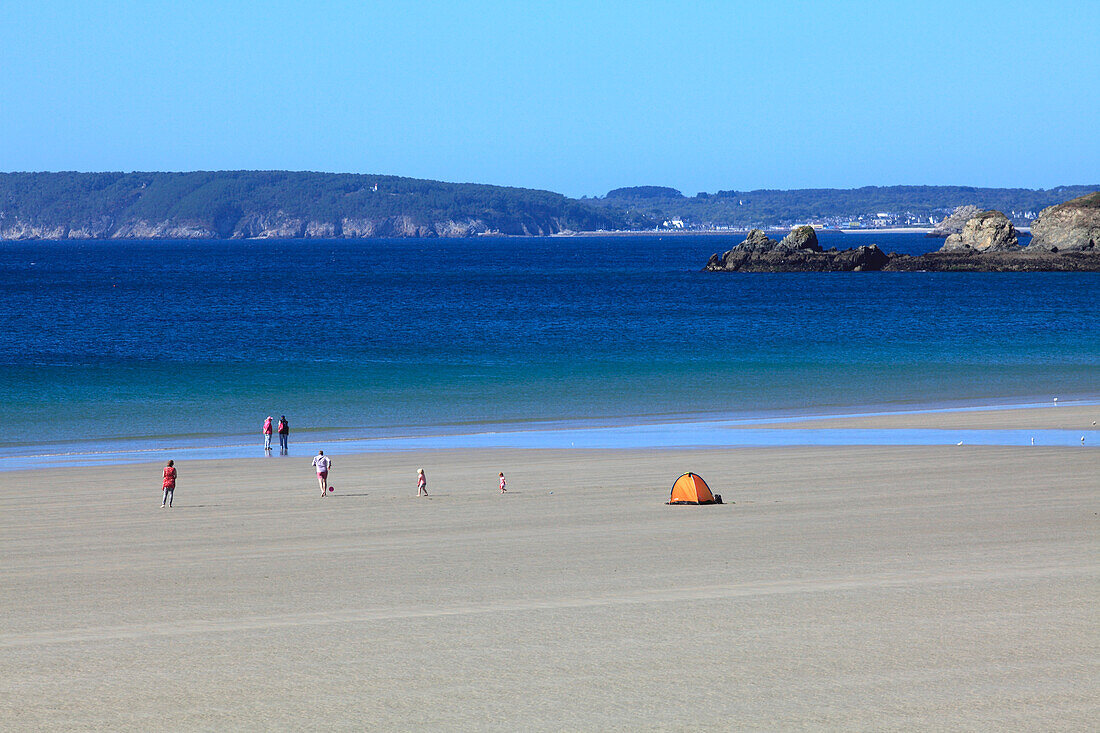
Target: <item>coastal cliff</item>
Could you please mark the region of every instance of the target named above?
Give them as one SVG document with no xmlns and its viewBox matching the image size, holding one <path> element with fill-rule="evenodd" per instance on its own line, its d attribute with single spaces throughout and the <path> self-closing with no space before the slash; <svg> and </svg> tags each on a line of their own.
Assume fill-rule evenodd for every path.
<svg viewBox="0 0 1100 733">
<path fill-rule="evenodd" d="M 204 222 L 183 222 L 176 220 L 149 221 L 128 219 L 117 223 L 111 218 L 70 226 L 62 224 L 33 224 L 16 217 L 5 217 L 0 223 L 0 240 L 155 239 L 280 239 L 404 237 L 465 237 L 496 232 L 484 220 L 476 219 L 421 222 L 408 215 L 376 219 L 358 218 L 343 218 L 337 221 L 314 221 L 286 215 L 280 212 L 273 214 L 251 214 L 228 233 L 219 233 Z M 534 226 L 534 231 L 521 225 L 517 234 L 552 234 L 564 230 L 557 222 L 549 221 Z"/>
<path fill-rule="evenodd" d="M 180 173 L 0 173 L 0 239 L 215 239 L 418 237 L 465 237 L 483 234 L 546 235 L 570 231 L 627 228 L 627 222 L 617 210 L 599 209 L 553 192 L 475 184 L 457 184 L 388 176 L 260 171 Z"/>
<path fill-rule="evenodd" d="M 1028 249 L 1055 252 L 1077 252 L 1096 251 L 1100 246 L 1100 192 L 1095 192 L 1042 210 L 1031 228 L 1033 237 Z"/>
</svg>

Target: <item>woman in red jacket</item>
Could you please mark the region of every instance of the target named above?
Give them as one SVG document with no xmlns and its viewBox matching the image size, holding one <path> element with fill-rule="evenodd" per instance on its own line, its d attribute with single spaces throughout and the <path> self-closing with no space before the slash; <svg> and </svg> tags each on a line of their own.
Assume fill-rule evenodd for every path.
<svg viewBox="0 0 1100 733">
<path fill-rule="evenodd" d="M 171 509 L 172 503 L 177 475 L 177 471 L 172 460 L 169 460 L 163 472 L 163 490 L 162 509 L 166 504 Z"/>
</svg>

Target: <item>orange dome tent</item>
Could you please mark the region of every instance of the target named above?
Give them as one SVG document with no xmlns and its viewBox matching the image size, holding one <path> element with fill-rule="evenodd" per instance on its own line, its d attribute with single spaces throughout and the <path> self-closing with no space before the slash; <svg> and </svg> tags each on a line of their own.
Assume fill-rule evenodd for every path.
<svg viewBox="0 0 1100 733">
<path fill-rule="evenodd" d="M 668 504 L 722 504 L 721 495 L 714 495 L 705 481 L 699 476 L 690 472 L 682 475 L 674 482 Z"/>
</svg>

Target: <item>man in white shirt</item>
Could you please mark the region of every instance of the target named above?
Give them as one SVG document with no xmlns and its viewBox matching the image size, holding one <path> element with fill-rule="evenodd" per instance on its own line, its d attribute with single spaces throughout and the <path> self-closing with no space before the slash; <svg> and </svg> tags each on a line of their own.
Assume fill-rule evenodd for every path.
<svg viewBox="0 0 1100 733">
<path fill-rule="evenodd" d="M 318 454 L 313 460 L 312 465 L 315 467 L 322 497 L 326 497 L 328 492 L 327 479 L 328 474 L 331 464 L 331 459 L 323 454 L 323 450 L 319 450 Z"/>
</svg>

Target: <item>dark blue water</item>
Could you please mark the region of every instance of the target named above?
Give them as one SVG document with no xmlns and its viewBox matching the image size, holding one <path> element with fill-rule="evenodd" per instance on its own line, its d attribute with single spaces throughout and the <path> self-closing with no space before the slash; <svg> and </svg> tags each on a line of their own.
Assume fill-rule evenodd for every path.
<svg viewBox="0 0 1100 733">
<path fill-rule="evenodd" d="M 0 249 L 0 421 L 4 446 L 125 436 L 188 436 L 201 440 L 255 434 L 264 416 L 287 414 L 296 430 L 343 428 L 356 435 L 411 432 L 430 426 L 552 420 L 655 419 L 668 415 L 827 412 L 867 407 L 981 404 L 1100 397 L 1100 275 L 1067 273 L 1003 274 L 931 273 L 717 274 L 699 271 L 711 253 L 728 248 L 741 237 L 681 236 L 661 237 L 331 241 L 3 243 Z M 886 250 L 918 253 L 941 245 L 918 235 L 823 234 L 824 247 L 876 242 Z"/>
</svg>

